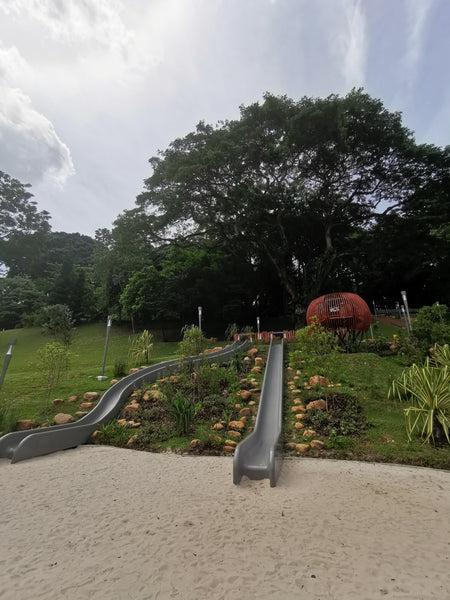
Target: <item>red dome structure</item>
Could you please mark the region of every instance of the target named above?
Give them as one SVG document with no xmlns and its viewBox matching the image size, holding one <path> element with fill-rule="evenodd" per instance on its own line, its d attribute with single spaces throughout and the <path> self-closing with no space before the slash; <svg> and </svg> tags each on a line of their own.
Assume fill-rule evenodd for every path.
<svg viewBox="0 0 450 600">
<path fill-rule="evenodd" d="M 342 341 L 351 334 L 354 340 L 358 332 L 363 332 L 369 330 L 371 322 L 371 315 L 370 310 L 366 302 L 359 295 L 344 292 L 327 294 L 316 299 L 311 302 L 308 308 L 306 317 L 308 326 L 310 325 L 314 316 L 318 318 L 319 322 L 324 328 L 335 332 Z"/>
</svg>

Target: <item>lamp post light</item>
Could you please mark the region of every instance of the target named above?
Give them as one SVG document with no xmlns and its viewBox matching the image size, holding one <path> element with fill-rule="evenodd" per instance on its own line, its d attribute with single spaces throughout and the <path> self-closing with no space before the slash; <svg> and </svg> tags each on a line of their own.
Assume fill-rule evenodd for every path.
<svg viewBox="0 0 450 600">
<path fill-rule="evenodd" d="M 409 330 L 411 333 L 412 329 L 412 325 L 410 316 L 408 303 L 407 298 L 406 291 L 401 291 L 402 299 L 403 299 L 403 303 L 405 307 L 407 317 L 409 326 Z"/>
<path fill-rule="evenodd" d="M 11 360 L 12 353 L 12 349 L 15 344 L 17 340 L 16 339 L 12 339 L 10 340 L 9 341 L 9 346 L 7 351 L 5 357 L 2 370 L 0 377 L 0 388 L 2 387 L 4 380 L 9 364 Z"/>
<path fill-rule="evenodd" d="M 202 307 L 200 306 L 198 306 L 198 312 L 199 326 L 199 330 L 202 331 L 201 321 L 202 319 Z"/>
<path fill-rule="evenodd" d="M 109 337 L 111 327 L 112 323 L 112 318 L 109 314 L 108 316 L 107 323 L 106 338 L 104 352 L 103 362 L 101 375 L 96 378 L 99 381 L 105 381 L 107 378 L 104 374 L 105 365 L 107 352 Z"/>
<path fill-rule="evenodd" d="M 258 315 L 256 318 L 257 326 L 257 327 L 258 341 L 260 337 L 260 318 Z"/>
</svg>

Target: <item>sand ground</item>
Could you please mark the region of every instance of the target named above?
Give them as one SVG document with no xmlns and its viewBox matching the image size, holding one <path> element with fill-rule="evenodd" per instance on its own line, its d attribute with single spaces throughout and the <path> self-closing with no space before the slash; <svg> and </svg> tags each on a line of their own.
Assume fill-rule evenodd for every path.
<svg viewBox="0 0 450 600">
<path fill-rule="evenodd" d="M 5 600 L 39 599 L 154 600 L 228 599 L 235 598 L 266 600 L 332 599 L 357 600 L 384 598 L 449 600 L 450 594 L 450 472 L 379 464 L 309 459 L 286 459 L 277 488 L 270 488 L 268 481 L 243 481 L 239 487 L 232 484 L 232 457 L 187 457 L 169 454 L 155 454 L 97 446 L 87 446 L 15 464 L 0 459 L 0 599 Z"/>
</svg>

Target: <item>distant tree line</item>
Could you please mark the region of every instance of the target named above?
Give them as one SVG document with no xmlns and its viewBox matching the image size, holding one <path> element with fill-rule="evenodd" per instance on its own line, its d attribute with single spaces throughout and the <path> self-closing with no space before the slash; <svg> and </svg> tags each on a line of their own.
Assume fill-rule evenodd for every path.
<svg viewBox="0 0 450 600">
<path fill-rule="evenodd" d="M 263 102 L 241 107 L 240 118 L 213 126 L 200 122 L 194 132 L 172 142 L 168 148 L 149 160 L 153 170 L 136 202 L 136 207 L 119 215 L 111 229 L 98 230 L 95 237 L 51 231 L 47 212 L 38 212 L 27 186 L 0 172 L 0 259 L 7 268 L 7 275 L 0 280 L 0 327 L 13 327 L 26 321 L 48 304 L 67 304 L 78 323 L 111 314 L 145 328 L 169 322 L 185 324 L 195 320 L 198 306 L 202 306 L 210 322 L 252 324 L 256 316 L 285 317 L 286 325 L 300 323 L 312 298 L 331 291 L 353 291 L 370 301 L 394 303 L 404 288 L 412 305 L 449 303 L 450 241 L 450 148 L 416 143 L 411 132 L 402 124 L 401 114 L 388 111 L 380 101 L 357 89 L 342 97 L 332 95 L 325 99 L 303 98 L 298 101 L 266 94 Z"/>
</svg>

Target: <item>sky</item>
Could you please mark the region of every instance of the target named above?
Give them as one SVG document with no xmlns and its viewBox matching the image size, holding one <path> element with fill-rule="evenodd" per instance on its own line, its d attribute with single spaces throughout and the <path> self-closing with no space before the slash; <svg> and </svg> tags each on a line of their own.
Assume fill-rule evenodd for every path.
<svg viewBox="0 0 450 600">
<path fill-rule="evenodd" d="M 136 196 L 143 190 L 144 180 L 152 174 L 148 160 L 177 138 L 187 135 L 201 119 L 213 125 L 222 120 L 239 118 L 239 106 L 262 101 L 265 91 L 299 100 L 302 96 L 325 97 L 331 94 L 345 95 L 354 87 L 362 87 L 371 95 L 382 100 L 387 109 L 402 112 L 404 125 L 414 132 L 417 143 L 450 144 L 450 78 L 448 74 L 450 55 L 450 0 L 0 0 L 0 170 L 30 185 L 39 208 L 50 212 L 52 231 L 77 232 L 93 236 L 97 229 L 110 227 L 123 210 L 133 208 Z"/>
</svg>

